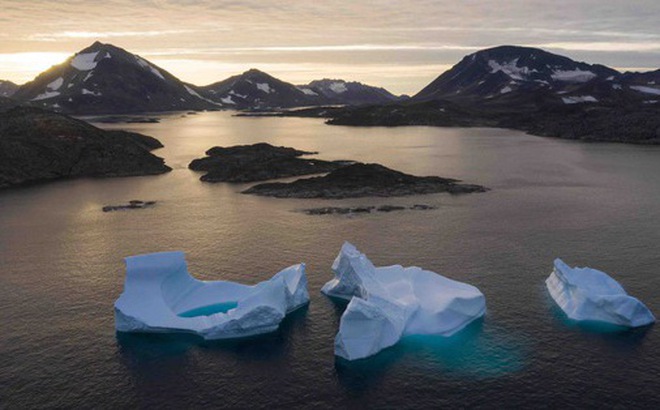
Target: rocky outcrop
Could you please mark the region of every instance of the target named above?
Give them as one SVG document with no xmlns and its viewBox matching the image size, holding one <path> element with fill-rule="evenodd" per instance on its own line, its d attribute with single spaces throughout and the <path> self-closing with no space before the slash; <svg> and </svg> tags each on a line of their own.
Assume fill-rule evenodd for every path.
<svg viewBox="0 0 660 410">
<path fill-rule="evenodd" d="M 326 161 L 315 159 L 299 158 L 305 155 L 312 155 L 317 153 L 297 150 L 289 147 L 276 147 L 266 143 L 258 143 L 258 144 L 227 147 L 214 147 L 205 152 L 207 157 L 193 160 L 189 165 L 190 170 L 207 172 L 200 179 L 205 182 L 235 182 L 240 183 L 262 181 L 287 177 L 325 173 L 347 165 L 347 161 Z"/>
<path fill-rule="evenodd" d="M 367 206 L 349 207 L 325 207 L 305 209 L 301 211 L 309 215 L 335 215 L 333 214 L 346 215 L 363 214 L 376 212 L 387 213 L 396 211 L 413 210 L 432 210 L 437 208 L 433 206 L 422 204 L 416 204 L 408 207 L 396 205 Z"/>
<path fill-rule="evenodd" d="M 363 197 L 389 197 L 428 194 L 446 192 L 453 194 L 480 192 L 486 192 L 486 188 L 478 185 L 460 184 L 458 180 L 443 178 L 435 176 L 420 177 L 407 174 L 387 168 L 378 164 L 366 164 L 358 163 L 341 168 L 331 172 L 327 176 L 301 179 L 288 183 L 268 183 L 260 184 L 250 188 L 242 193 L 285 198 L 320 198 L 333 199 Z"/>
<path fill-rule="evenodd" d="M 0 114 L 0 188 L 4 188 L 26 184 L 63 178 L 86 177 L 111 177 L 161 174 L 171 170 L 162 159 L 149 152 L 163 146 L 157 139 L 139 134 L 125 131 L 105 131 L 79 120 L 60 114 L 35 108 L 18 107 Z"/>
<path fill-rule="evenodd" d="M 128 204 L 114 205 L 107 205 L 102 208 L 102 212 L 108 212 L 124 210 L 143 209 L 153 207 L 156 203 L 156 201 L 151 201 L 131 200 Z"/>
</svg>

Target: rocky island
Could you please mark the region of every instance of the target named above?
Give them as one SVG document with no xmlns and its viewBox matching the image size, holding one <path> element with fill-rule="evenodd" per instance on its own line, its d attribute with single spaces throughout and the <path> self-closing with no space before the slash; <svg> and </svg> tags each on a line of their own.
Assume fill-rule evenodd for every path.
<svg viewBox="0 0 660 410">
<path fill-rule="evenodd" d="M 85 177 L 113 177 L 161 174 L 171 170 L 160 157 L 153 155 L 150 151 L 163 146 L 157 139 L 136 133 L 121 131 L 108 131 L 97 128 L 85 122 L 60 114 L 35 108 L 17 107 L 0 114 L 0 188 L 4 188 L 38 182 L 64 178 Z"/>
<path fill-rule="evenodd" d="M 242 193 L 283 198 L 314 198 L 335 199 L 365 197 L 389 197 L 428 194 L 446 192 L 454 194 L 485 192 L 486 188 L 482 186 L 470 184 L 462 184 L 457 180 L 432 176 L 420 177 L 407 174 L 387 168 L 378 164 L 370 164 L 356 163 L 333 171 L 325 176 L 300 179 L 289 183 L 266 183 L 257 185 L 247 189 Z"/>
<path fill-rule="evenodd" d="M 300 158 L 305 155 L 312 155 L 317 153 L 297 150 L 289 147 L 278 147 L 265 143 L 259 143 L 251 145 L 241 145 L 229 147 L 214 147 L 206 151 L 206 157 L 193 160 L 189 165 L 190 170 L 207 172 L 200 179 L 205 182 L 230 182 L 241 183 L 263 181 L 273 179 L 330 172 L 347 165 L 348 161 L 328 161 Z"/>
</svg>

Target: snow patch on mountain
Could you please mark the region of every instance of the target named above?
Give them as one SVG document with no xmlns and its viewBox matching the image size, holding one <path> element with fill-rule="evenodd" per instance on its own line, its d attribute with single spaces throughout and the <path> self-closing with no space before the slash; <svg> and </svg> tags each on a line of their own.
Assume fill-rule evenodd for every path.
<svg viewBox="0 0 660 410">
<path fill-rule="evenodd" d="M 495 73 L 501 71 L 513 79 L 520 80 L 525 80 L 532 73 L 537 71 L 535 70 L 530 70 L 527 66 L 519 67 L 517 65 L 519 58 L 517 58 L 508 62 L 500 63 L 494 60 L 489 60 L 488 64 L 491 69 L 491 73 Z"/>
<path fill-rule="evenodd" d="M 64 81 L 62 77 L 59 77 L 59 78 L 53 81 L 47 85 L 47 89 L 52 91 L 56 91 L 57 90 L 62 86 Z"/>
<path fill-rule="evenodd" d="M 47 99 L 49 99 L 60 95 L 60 92 L 56 91 L 47 91 L 41 94 L 40 94 L 32 99 L 31 101 L 37 101 Z"/>
<path fill-rule="evenodd" d="M 248 97 L 248 95 L 243 95 L 238 93 L 233 90 L 230 90 L 228 94 L 244 99 L 247 99 Z"/>
<path fill-rule="evenodd" d="M 341 82 L 335 82 L 331 84 L 330 83 L 329 88 L 330 90 L 338 94 L 344 93 L 344 92 L 348 91 L 348 89 L 345 83 Z"/>
<path fill-rule="evenodd" d="M 191 95 L 198 98 L 210 103 L 220 106 L 222 104 L 219 104 L 216 102 L 206 98 L 202 96 L 193 89 L 189 87 L 190 86 L 184 84 L 184 86 L 187 92 Z"/>
<path fill-rule="evenodd" d="M 651 87 L 641 86 L 630 86 L 629 88 L 639 92 L 645 93 L 647 94 L 660 95 L 660 89 L 655 88 Z"/>
<path fill-rule="evenodd" d="M 312 96 L 317 96 L 318 94 L 312 90 L 308 88 L 299 88 L 304 94 Z"/>
<path fill-rule="evenodd" d="M 572 96 L 568 97 L 562 97 L 562 100 L 564 104 L 573 104 L 589 102 L 598 102 L 598 101 L 595 97 L 591 96 Z"/>
<path fill-rule="evenodd" d="M 159 70 L 158 70 L 152 66 L 145 60 L 137 56 L 136 55 L 136 60 L 139 65 L 144 68 L 148 69 L 156 76 L 162 79 L 163 80 L 165 80 L 165 77 L 161 74 Z"/>
<path fill-rule="evenodd" d="M 101 96 L 102 94 L 101 92 L 97 92 L 93 91 L 83 88 L 81 91 L 82 94 L 85 95 Z"/>
<path fill-rule="evenodd" d="M 85 53 L 76 55 L 71 61 L 70 65 L 80 71 L 86 71 L 94 69 L 98 63 L 95 60 L 99 52 L 92 52 L 90 53 Z"/>
<path fill-rule="evenodd" d="M 234 105 L 237 103 L 235 102 L 234 102 L 231 96 L 227 96 L 229 97 L 220 98 L 221 102 L 225 103 L 226 104 L 230 104 Z"/>
<path fill-rule="evenodd" d="M 580 83 L 589 81 L 598 75 L 590 71 L 585 71 L 577 68 L 573 70 L 556 70 L 551 74 L 551 78 L 556 81 L 571 82 Z"/>
<path fill-rule="evenodd" d="M 511 92 L 512 90 L 513 89 L 509 86 L 504 86 L 506 87 L 503 87 L 500 91 L 501 94 L 505 94 Z"/>
<path fill-rule="evenodd" d="M 269 84 L 267 83 L 257 83 L 256 86 L 258 89 L 269 94 L 272 92 L 275 92 L 275 90 L 271 88 Z"/>
</svg>

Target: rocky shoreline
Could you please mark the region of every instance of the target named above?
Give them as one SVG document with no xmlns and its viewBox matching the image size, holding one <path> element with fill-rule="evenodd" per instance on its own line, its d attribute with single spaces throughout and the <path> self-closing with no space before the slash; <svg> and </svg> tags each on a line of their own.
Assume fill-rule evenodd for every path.
<svg viewBox="0 0 660 410">
<path fill-rule="evenodd" d="M 119 211 L 124 210 L 143 209 L 147 208 L 152 207 L 156 204 L 156 201 L 151 201 L 131 200 L 128 204 L 116 205 L 107 205 L 102 208 L 103 213 L 104 212 Z"/>
<path fill-rule="evenodd" d="M 133 132 L 101 130 L 83 121 L 60 114 L 35 108 L 17 107 L 0 114 L 0 188 L 4 188 L 66 178 L 89 177 L 118 177 L 162 174 L 171 171 L 162 158 L 153 155 L 150 151 L 163 146 L 157 139 Z"/>
<path fill-rule="evenodd" d="M 281 198 L 312 198 L 335 199 L 365 197 L 391 197 L 440 193 L 444 192 L 455 194 L 482 192 L 488 191 L 486 187 L 470 184 L 462 184 L 457 180 L 431 176 L 424 177 L 414 176 L 390 169 L 378 164 L 368 164 L 356 163 L 333 171 L 324 176 L 300 179 L 289 183 L 280 182 L 259 184 L 247 189 L 242 193 Z"/>
<path fill-rule="evenodd" d="M 437 207 L 423 204 L 417 204 L 410 206 L 387 205 L 375 206 L 340 207 L 326 207 L 303 209 L 302 212 L 308 215 L 336 215 L 334 214 L 343 215 L 363 214 L 380 213 L 386 213 L 398 211 L 413 210 L 432 210 L 437 209 Z"/>
<path fill-rule="evenodd" d="M 326 173 L 344 167 L 350 162 L 344 161 L 327 161 L 316 159 L 308 159 L 299 157 L 317 154 L 313 152 L 302 151 L 287 147 L 278 147 L 265 143 L 259 143 L 251 145 L 243 145 L 228 147 L 214 147 L 206 151 L 206 157 L 193 160 L 189 165 L 189 169 L 196 171 L 207 172 L 199 179 L 204 182 L 224 182 L 245 183 L 297 176 Z"/>
</svg>

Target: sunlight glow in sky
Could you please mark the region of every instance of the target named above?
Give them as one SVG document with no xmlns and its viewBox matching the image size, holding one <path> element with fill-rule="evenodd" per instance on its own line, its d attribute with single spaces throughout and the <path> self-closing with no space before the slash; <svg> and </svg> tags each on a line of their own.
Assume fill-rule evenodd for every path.
<svg viewBox="0 0 660 410">
<path fill-rule="evenodd" d="M 185 81 L 203 86 L 251 68 L 258 68 L 289 82 L 302 83 L 326 77 L 360 81 L 385 87 L 394 92 L 413 94 L 466 55 L 480 49 L 503 44 L 513 44 L 539 47 L 582 61 L 605 64 L 621 70 L 648 70 L 660 68 L 660 0 L 559 0 L 552 2 L 533 0 L 488 0 L 476 1 L 414 0 L 407 2 L 389 0 L 312 2 L 296 0 L 110 0 L 102 2 L 78 0 L 44 1 L 0 0 L 0 78 L 23 84 L 50 66 L 59 63 L 96 40 L 111 43 L 147 58 Z"/>
</svg>

